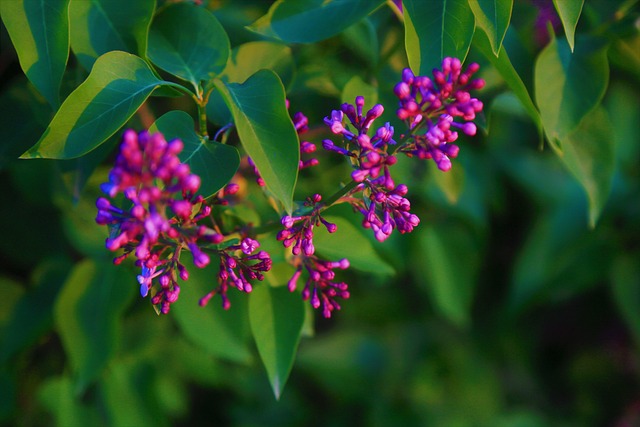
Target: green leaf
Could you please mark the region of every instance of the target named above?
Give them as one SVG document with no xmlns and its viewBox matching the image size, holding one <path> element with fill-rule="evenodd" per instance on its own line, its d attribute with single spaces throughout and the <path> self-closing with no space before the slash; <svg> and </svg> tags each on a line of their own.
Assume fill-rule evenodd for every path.
<svg viewBox="0 0 640 427">
<path fill-rule="evenodd" d="M 290 213 L 293 208 L 293 193 L 297 178 L 300 153 L 298 136 L 286 109 L 284 88 L 276 74 L 269 70 L 259 70 L 243 84 L 230 83 L 226 84 L 219 80 L 215 81 L 216 88 L 219 90 L 232 113 L 239 136 L 244 148 L 256 165 L 267 187 L 284 206 L 285 210 Z"/>
<path fill-rule="evenodd" d="M 446 172 L 443 172 L 437 168 L 436 162 L 429 162 L 428 165 L 432 177 L 435 184 L 442 192 L 450 204 L 456 204 L 460 197 L 464 188 L 465 176 L 465 171 L 464 167 L 455 167 Z"/>
<path fill-rule="evenodd" d="M 365 105 L 363 110 L 366 111 L 378 103 L 378 89 L 375 87 L 367 83 L 359 76 L 355 75 L 348 81 L 342 91 L 341 100 L 344 103 L 354 104 L 356 96 L 364 96 L 365 100 Z"/>
<path fill-rule="evenodd" d="M 395 274 L 394 268 L 384 260 L 380 256 L 375 250 L 371 241 L 364 234 L 365 230 L 357 227 L 342 217 L 334 216 L 326 216 L 325 219 L 331 223 L 335 223 L 338 227 L 336 233 L 329 233 L 324 226 L 319 226 L 315 228 L 313 243 L 316 249 L 322 256 L 332 261 L 336 261 L 346 257 L 350 261 L 350 266 L 361 271 L 382 275 L 391 275 Z"/>
<path fill-rule="evenodd" d="M 605 92 L 608 83 L 609 71 L 607 58 L 606 45 L 599 39 L 585 37 L 578 45 L 576 50 L 572 54 L 566 41 L 559 39 L 552 40 L 546 48 L 540 53 L 535 65 L 535 96 L 540 112 L 546 135 L 552 145 L 560 149 L 565 137 L 574 130 L 589 112 L 593 111 L 600 102 Z"/>
<path fill-rule="evenodd" d="M 311 43 L 323 40 L 336 35 L 368 15 L 382 4 L 385 0 L 278 0 L 270 8 L 267 14 L 260 18 L 247 28 L 261 35 L 278 39 L 291 43 Z"/>
<path fill-rule="evenodd" d="M 146 59 L 149 27 L 155 10 L 155 0 L 139 0 L 135 1 L 125 0 L 72 0 L 69 7 L 71 47 L 81 65 L 87 70 L 91 70 L 97 58 L 106 53 L 114 50 L 130 52 Z"/>
<path fill-rule="evenodd" d="M 613 128 L 603 108 L 598 108 L 586 116 L 577 129 L 566 137 L 562 142 L 563 152 L 557 152 L 564 164 L 580 183 L 587 193 L 589 204 L 589 223 L 591 227 L 595 227 L 596 222 L 605 205 L 611 189 L 613 177 L 615 170 L 615 142 Z"/>
<path fill-rule="evenodd" d="M 444 57 L 456 57 L 463 61 L 466 57 L 475 30 L 474 16 L 466 0 L 447 0 L 437 1 L 403 0 L 405 27 L 405 45 L 410 66 L 418 75 L 430 75 L 434 68 L 440 68 Z"/>
<path fill-rule="evenodd" d="M 17 353 L 36 342 L 41 336 L 51 329 L 53 314 L 53 304 L 67 276 L 70 266 L 68 261 L 64 259 L 52 259 L 37 267 L 33 280 L 35 286 L 18 300 L 8 318 L 0 348 L 0 365 L 4 364 Z"/>
<path fill-rule="evenodd" d="M 290 372 L 296 354 L 304 319 L 304 311 L 303 302 L 299 294 L 289 292 L 286 287 L 257 286 L 251 293 L 249 303 L 251 329 L 261 358 L 266 369 L 275 397 L 279 399 Z"/>
<path fill-rule="evenodd" d="M 582 9 L 585 0 L 553 0 L 553 2 L 564 27 L 566 38 L 572 52 L 574 49 L 574 41 L 575 31 Z"/>
<path fill-rule="evenodd" d="M 217 266 L 211 264 L 202 270 L 188 265 L 190 276 L 188 282 L 181 286 L 180 299 L 172 305 L 171 312 L 185 336 L 210 355 L 221 358 L 241 363 L 248 363 L 251 359 L 251 355 L 246 338 L 248 338 L 247 311 L 247 295 L 233 289 L 229 289 L 228 296 L 232 305 L 229 310 L 222 309 L 219 297 L 214 296 L 207 306 L 199 307 L 199 300 L 217 286 Z"/>
<path fill-rule="evenodd" d="M 55 304 L 54 315 L 64 348 L 76 377 L 78 389 L 82 390 L 91 382 L 97 378 L 115 353 L 120 335 L 120 318 L 135 293 L 136 285 L 135 276 L 121 266 L 114 266 L 110 263 L 96 263 L 88 259 L 77 264 L 70 274 Z"/>
<path fill-rule="evenodd" d="M 377 67 L 380 57 L 380 45 L 376 29 L 370 18 L 365 18 L 346 29 L 342 34 L 345 44 L 354 54 L 363 59 L 373 68 Z"/>
<path fill-rule="evenodd" d="M 640 264 L 638 261 L 638 253 L 632 254 L 620 255 L 615 261 L 612 272 L 612 288 L 613 298 L 620 314 L 627 324 L 632 333 L 637 345 L 640 346 Z"/>
<path fill-rule="evenodd" d="M 542 121 L 538 110 L 532 100 L 529 91 L 514 67 L 506 51 L 504 46 L 501 46 L 497 55 L 494 55 L 486 34 L 476 31 L 474 39 L 474 46 L 479 49 L 482 53 L 492 64 L 500 74 L 506 83 L 522 104 L 525 110 L 531 118 L 538 129 L 539 133 L 542 134 Z"/>
<path fill-rule="evenodd" d="M 8 1 L 0 1 L 0 14 L 17 53 L 21 68 L 31 82 L 46 99 L 55 110 L 60 106 L 59 92 L 69 53 L 69 24 L 67 12 L 69 0 L 18 0 Z"/>
<path fill-rule="evenodd" d="M 293 79 L 295 65 L 292 57 L 291 48 L 283 44 L 266 41 L 255 41 L 246 43 L 236 47 L 232 50 L 221 78 L 230 83 L 242 83 L 255 73 L 261 69 L 268 69 L 274 71 L 281 79 L 285 87 L 289 85 Z"/>
<path fill-rule="evenodd" d="M 468 325 L 470 318 L 470 311 L 473 298 L 479 265 L 478 244 L 471 233 L 459 224 L 440 224 L 427 226 L 420 236 L 420 256 L 415 258 L 418 269 L 437 310 L 451 321 L 460 326 Z"/>
<path fill-rule="evenodd" d="M 230 50 L 230 45 L 228 37 L 223 27 L 213 15 L 207 10 L 188 3 L 179 3 L 167 7 L 155 17 L 150 29 L 148 51 L 149 59 L 155 64 L 166 71 L 191 83 L 197 89 L 201 80 L 208 80 L 222 72 L 226 65 Z"/>
<path fill-rule="evenodd" d="M 201 177 L 201 186 L 199 192 L 206 198 L 211 196 L 227 184 L 234 175 L 240 165 L 240 157 L 237 148 L 215 142 L 204 140 L 195 132 L 193 119 L 185 111 L 169 111 L 162 116 L 149 128 L 149 132 L 159 132 L 163 134 L 166 140 L 180 139 L 184 144 L 184 149 L 179 155 L 180 160 L 190 166 L 191 171 Z"/>
<path fill-rule="evenodd" d="M 124 52 L 115 51 L 104 54 L 97 60 L 89 76 L 65 101 L 36 145 L 23 154 L 21 158 L 51 158 L 66 159 L 78 157 L 92 150 L 105 141 L 123 126 L 149 96 L 153 90 L 164 84 L 172 86 L 172 83 L 160 81 L 153 73 L 145 61 L 138 57 Z"/>
<path fill-rule="evenodd" d="M 477 25 L 484 31 L 488 38 L 494 55 L 497 57 L 510 22 L 513 5 L 513 0 L 469 0 L 469 5 L 474 14 Z"/>
</svg>

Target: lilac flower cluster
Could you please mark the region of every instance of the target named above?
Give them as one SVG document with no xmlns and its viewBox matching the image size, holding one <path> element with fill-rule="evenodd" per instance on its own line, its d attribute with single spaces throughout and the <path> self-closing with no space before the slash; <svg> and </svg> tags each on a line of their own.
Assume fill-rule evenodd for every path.
<svg viewBox="0 0 640 427">
<path fill-rule="evenodd" d="M 210 263 L 210 256 L 201 248 L 205 244 L 220 244 L 224 238 L 219 232 L 197 223 L 211 214 L 211 208 L 197 192 L 200 186 L 200 178 L 191 172 L 189 166 L 181 162 L 178 156 L 184 145 L 179 139 L 168 142 L 158 133 L 151 135 L 145 132 L 139 134 L 129 129 L 124 135 L 119 154 L 109 176 L 109 182 L 102 184 L 101 189 L 111 200 L 123 193 L 126 203 L 132 205 L 127 209 L 118 208 L 107 197 L 99 197 L 96 203 L 98 210 L 96 223 L 110 226 L 110 235 L 106 241 L 106 248 L 112 251 L 123 249 L 124 253 L 113 260 L 117 265 L 134 252 L 136 257 L 135 265 L 142 269 L 138 279 L 141 294 L 144 298 L 151 293 L 151 302 L 165 314 L 169 312 L 171 304 L 177 300 L 180 292 L 179 280 L 186 281 L 189 276 L 187 269 L 179 260 L 183 250 L 191 251 L 194 265 L 202 269 Z M 258 267 L 252 265 L 249 270 L 267 271 L 271 265 L 268 254 L 262 252 L 256 256 L 261 260 Z M 223 251 L 221 257 L 231 269 L 235 268 L 227 252 L 236 248 L 231 247 Z M 246 273 L 242 267 L 239 277 L 262 280 L 262 275 Z M 246 238 L 242 250 L 255 249 L 257 242 Z M 238 188 L 230 185 L 223 190 L 232 195 Z M 251 257 L 247 257 L 239 263 L 243 268 Z M 250 287 L 243 283 L 242 290 L 250 291 Z M 220 281 L 224 283 L 226 279 L 221 276 Z"/>
<path fill-rule="evenodd" d="M 349 262 L 346 258 L 338 261 L 324 261 L 315 256 L 305 256 L 296 257 L 295 263 L 298 264 L 294 274 L 288 283 L 288 289 L 292 292 L 296 289 L 298 281 L 304 268 L 308 274 L 308 278 L 302 291 L 302 297 L 305 301 L 309 300 L 313 308 L 317 309 L 322 307 L 322 313 L 325 318 L 330 318 L 333 311 L 342 309 L 336 300 L 336 298 L 348 299 L 350 295 L 348 289 L 348 285 L 343 282 L 334 282 L 335 274 L 334 269 L 341 269 L 343 270 L 349 267 Z"/>
<path fill-rule="evenodd" d="M 402 74 L 402 81 L 395 86 L 394 92 L 401 102 L 396 115 L 407 124 L 411 135 L 404 146 L 399 150 L 410 156 L 415 156 L 422 159 L 433 159 L 441 171 L 448 171 L 451 167 L 451 158 L 457 157 L 459 150 L 458 146 L 452 143 L 458 139 L 457 128 L 469 136 L 475 135 L 477 129 L 475 124 L 471 122 L 483 108 L 483 103 L 476 98 L 472 98 L 469 91 L 484 88 L 484 80 L 471 78 L 479 69 L 478 63 L 472 63 L 463 71 L 460 59 L 447 57 L 442 61 L 442 70 L 433 70 L 433 79 L 425 76 L 415 76 L 410 69 L 405 69 Z M 453 118 L 461 118 L 463 122 L 459 123 Z M 427 128 L 420 133 L 419 127 Z"/>
<path fill-rule="evenodd" d="M 324 225 L 329 233 L 334 233 L 337 229 L 336 224 L 331 223 L 322 218 L 320 214 L 322 206 L 321 202 L 322 198 L 318 193 L 307 199 L 304 206 L 313 207 L 310 213 L 296 216 L 285 215 L 281 221 L 284 229 L 279 232 L 275 238 L 279 241 L 283 241 L 284 246 L 288 248 L 292 246 L 292 251 L 293 255 L 298 255 L 302 252 L 307 256 L 313 255 L 315 251 L 313 244 L 313 230 L 314 226 Z"/>
<path fill-rule="evenodd" d="M 237 245 L 233 245 L 226 248 L 220 252 L 219 280 L 220 284 L 217 288 L 200 299 L 199 304 L 204 307 L 214 295 L 219 294 L 222 299 L 222 305 L 225 310 L 231 307 L 227 294 L 229 286 L 233 286 L 240 291 L 249 293 L 253 290 L 250 280 L 257 280 L 261 281 L 265 278 L 262 273 L 270 270 L 272 263 L 270 256 L 266 251 L 262 251 L 256 252 L 260 244 L 257 240 L 246 237 Z"/>
</svg>

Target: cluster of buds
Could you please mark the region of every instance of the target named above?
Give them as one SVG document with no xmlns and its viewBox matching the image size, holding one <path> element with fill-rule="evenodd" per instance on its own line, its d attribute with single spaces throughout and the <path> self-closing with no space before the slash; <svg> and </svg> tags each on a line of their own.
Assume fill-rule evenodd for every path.
<svg viewBox="0 0 640 427">
<path fill-rule="evenodd" d="M 250 280 L 257 280 L 262 281 L 264 278 L 263 273 L 271 269 L 272 262 L 269 254 L 265 251 L 260 251 L 256 252 L 260 245 L 259 241 L 246 237 L 237 245 L 229 246 L 220 251 L 220 261 L 218 277 L 220 283 L 218 287 L 200 299 L 199 304 L 204 307 L 214 295 L 219 294 L 222 300 L 222 306 L 225 310 L 230 308 L 230 302 L 227 296 L 227 292 L 230 286 L 234 287 L 238 290 L 244 292 L 249 293 L 253 290 Z"/>
<path fill-rule="evenodd" d="M 418 216 L 410 212 L 411 206 L 409 200 L 404 197 L 408 190 L 406 185 L 402 184 L 396 187 L 392 190 L 388 190 L 380 186 L 369 185 L 369 197 L 361 202 L 357 203 L 353 203 L 364 216 L 362 223 L 363 227 L 372 229 L 377 240 L 381 242 L 385 240 L 390 236 L 395 228 L 402 234 L 411 232 L 420 222 Z"/>
<path fill-rule="evenodd" d="M 313 232 L 314 226 L 324 225 L 329 233 L 334 233 L 337 229 L 336 224 L 330 223 L 320 216 L 320 211 L 322 207 L 321 201 L 322 197 L 318 194 L 308 198 L 304 205 L 312 208 L 311 212 L 307 214 L 294 216 L 286 215 L 280 220 L 284 228 L 276 236 L 277 241 L 283 241 L 283 245 L 288 248 L 292 246 L 292 253 L 299 256 L 302 253 L 307 256 L 313 255 L 315 251 L 313 243 Z"/>
<path fill-rule="evenodd" d="M 479 69 L 478 63 L 472 63 L 463 71 L 460 59 L 447 57 L 442 61 L 442 70 L 433 70 L 433 79 L 425 76 L 415 76 L 410 69 L 403 70 L 402 81 L 395 86 L 394 92 L 399 99 L 400 106 L 397 111 L 397 117 L 406 122 L 413 136 L 400 150 L 410 156 L 414 156 L 424 159 L 433 159 L 440 170 L 447 171 L 451 168 L 451 159 L 457 156 L 459 149 L 453 142 L 458 138 L 457 128 L 469 136 L 475 135 L 477 129 L 475 124 L 471 122 L 483 108 L 483 103 L 476 98 L 472 98 L 469 91 L 484 87 L 484 80 L 471 78 Z M 416 132 L 421 125 L 427 128 L 423 133 Z M 463 122 L 453 121 L 459 117 Z"/>
<path fill-rule="evenodd" d="M 308 274 L 308 278 L 302 291 L 302 297 L 305 301 L 309 300 L 314 309 L 318 309 L 322 306 L 322 313 L 325 318 L 330 318 L 333 311 L 341 308 L 335 298 L 348 299 L 350 295 L 348 289 L 348 285 L 343 282 L 334 282 L 335 276 L 335 269 L 345 269 L 349 267 L 349 262 L 346 258 L 338 261 L 326 261 L 318 259 L 316 256 L 301 256 L 295 258 L 297 265 L 296 271 L 288 283 L 288 289 L 292 292 L 296 289 L 298 281 L 304 268 Z"/>
<path fill-rule="evenodd" d="M 180 292 L 179 280 L 186 281 L 189 276 L 187 269 L 180 261 L 180 255 L 185 250 L 191 252 L 196 268 L 204 268 L 211 262 L 210 256 L 201 248 L 203 244 L 220 244 L 225 238 L 219 233 L 197 222 L 211 215 L 211 208 L 197 192 L 200 186 L 200 178 L 190 172 L 189 166 L 181 162 L 178 155 L 183 150 L 183 143 L 179 140 L 167 142 L 161 134 L 137 133 L 129 129 L 124 135 L 119 154 L 109 176 L 109 181 L 100 187 L 108 197 L 99 197 L 96 203 L 98 210 L 96 223 L 110 226 L 110 235 L 106 241 L 106 248 L 112 251 L 123 249 L 124 253 L 113 260 L 117 265 L 133 253 L 136 258 L 135 264 L 142 270 L 137 277 L 141 295 L 145 297 L 151 294 L 151 302 L 164 314 L 169 312 L 171 304 L 177 300 Z M 239 247 L 232 246 L 220 251 L 221 259 L 220 287 L 226 287 L 229 277 L 236 288 L 247 292 L 251 290 L 250 279 L 263 280 L 259 272 L 268 270 L 272 264 L 266 251 L 255 255 L 250 255 L 258 245 L 254 240 L 244 239 Z M 121 193 L 131 206 L 125 210 L 115 206 L 112 202 Z M 221 191 L 222 197 L 232 195 L 239 189 L 236 185 L 230 184 Z M 236 258 L 230 253 L 239 248 L 249 257 Z M 259 259 L 259 263 L 252 265 L 247 264 L 253 259 Z M 222 291 L 224 306 L 227 298 Z M 219 204 L 225 204 L 223 197 Z"/>
</svg>

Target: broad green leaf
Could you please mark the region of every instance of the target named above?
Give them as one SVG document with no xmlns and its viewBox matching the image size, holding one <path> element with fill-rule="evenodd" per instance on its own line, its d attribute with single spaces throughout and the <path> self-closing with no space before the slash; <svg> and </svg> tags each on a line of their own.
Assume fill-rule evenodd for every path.
<svg viewBox="0 0 640 427">
<path fill-rule="evenodd" d="M 575 31 L 582 9 L 585 0 L 553 0 L 554 5 L 562 22 L 565 32 L 566 38 L 572 52 L 574 49 L 574 43 Z"/>
<path fill-rule="evenodd" d="M 622 255 L 615 261 L 612 273 L 612 288 L 613 298 L 619 312 L 627 324 L 632 333 L 637 345 L 640 346 L 640 265 L 637 253 L 632 255 L 630 254 Z"/>
<path fill-rule="evenodd" d="M 474 14 L 477 25 L 484 31 L 488 38 L 494 55 L 498 56 L 505 35 L 510 22 L 513 5 L 513 0 L 468 0 L 471 8 Z"/>
<path fill-rule="evenodd" d="M 77 397 L 72 379 L 66 376 L 61 376 L 48 379 L 42 384 L 38 390 L 38 400 L 52 414 L 55 421 L 55 425 L 69 427 L 82 427 L 90 425 L 100 425 L 100 418 L 96 408 L 83 403 Z"/>
<path fill-rule="evenodd" d="M 378 103 L 378 89 L 362 80 L 361 76 L 355 75 L 348 81 L 342 91 L 341 100 L 344 103 L 354 104 L 357 96 L 364 96 L 365 100 L 365 105 L 363 109 L 364 113 Z"/>
<path fill-rule="evenodd" d="M 251 293 L 249 301 L 249 317 L 252 331 L 259 353 L 267 372 L 276 399 L 280 398 L 294 361 L 304 321 L 304 311 L 303 302 L 298 293 L 292 293 L 285 287 L 257 286 Z"/>
<path fill-rule="evenodd" d="M 55 110 L 60 106 L 59 92 L 69 53 L 69 22 L 67 12 L 69 0 L 2 0 L 0 4 L 0 14 L 18 55 L 20 65 L 29 80 L 47 100 Z"/>
<path fill-rule="evenodd" d="M 594 110 L 601 100 L 604 94 L 608 83 L 609 75 L 606 46 L 601 40 L 586 37 L 579 42 L 576 51 L 572 54 L 567 43 L 564 39 L 553 39 L 539 55 L 535 65 L 535 96 L 540 112 L 546 135 L 552 145 L 561 149 L 565 137 L 575 129 L 588 113 Z"/>
<path fill-rule="evenodd" d="M 440 224 L 427 226 L 420 236 L 420 252 L 418 257 L 414 257 L 419 271 L 435 307 L 444 316 L 454 323 L 460 326 L 468 325 L 470 318 L 470 311 L 473 298 L 479 265 L 478 243 L 470 232 L 459 224 Z"/>
<path fill-rule="evenodd" d="M 290 213 L 293 208 L 293 192 L 297 178 L 300 153 L 298 136 L 286 108 L 284 87 L 275 73 L 269 70 L 259 70 L 243 84 L 230 83 L 226 84 L 219 80 L 215 81 L 216 87 L 220 92 L 232 113 L 240 139 L 245 150 L 255 163 L 267 187 L 284 206 L 285 210 Z"/>
<path fill-rule="evenodd" d="M 162 69 L 191 83 L 197 89 L 202 80 L 208 80 L 222 72 L 226 65 L 230 50 L 229 39 L 223 27 L 213 15 L 207 10 L 188 3 L 179 3 L 167 7 L 155 17 L 149 32 L 148 57 L 151 61 Z"/>
<path fill-rule="evenodd" d="M 71 47 L 81 65 L 87 70 L 91 70 L 97 58 L 106 53 L 115 50 L 129 52 L 146 59 L 149 27 L 155 10 L 155 0 L 71 0 L 69 6 Z"/>
<path fill-rule="evenodd" d="M 440 68 L 444 57 L 456 57 L 463 61 L 466 57 L 475 30 L 474 16 L 466 0 L 447 0 L 437 1 L 403 0 L 405 28 L 405 45 L 410 66 L 415 73 L 422 75 L 430 75 L 434 68 Z"/>
<path fill-rule="evenodd" d="M 343 258 L 347 258 L 350 262 L 350 266 L 361 271 L 382 275 L 391 275 L 395 274 L 394 268 L 384 260 L 380 256 L 375 250 L 371 241 L 364 234 L 366 230 L 357 227 L 345 219 L 337 216 L 326 216 L 325 219 L 331 223 L 335 223 L 338 227 L 336 233 L 329 233 L 323 225 L 314 228 L 314 245 L 319 254 L 332 261 L 337 261 Z"/>
<path fill-rule="evenodd" d="M 500 74 L 505 82 L 521 102 L 524 108 L 535 124 L 540 134 L 542 134 L 542 121 L 538 110 L 532 100 L 528 90 L 513 65 L 506 51 L 504 46 L 501 46 L 497 55 L 494 55 L 487 36 L 481 32 L 475 32 L 474 44 L 492 64 Z"/>
<path fill-rule="evenodd" d="M 292 82 L 293 78 L 295 65 L 292 57 L 291 48 L 283 44 L 266 41 L 255 41 L 242 44 L 236 47 L 232 50 L 221 78 L 230 83 L 242 83 L 255 73 L 261 69 L 269 69 L 277 73 L 286 88 Z"/>
<path fill-rule="evenodd" d="M 184 144 L 184 150 L 178 155 L 181 161 L 188 164 L 192 172 L 200 176 L 201 180 L 201 186 L 199 192 L 206 198 L 214 194 L 228 183 L 234 175 L 240 165 L 240 157 L 237 148 L 215 142 L 202 139 L 194 130 L 194 121 L 185 111 L 169 111 L 162 116 L 149 128 L 149 132 L 159 132 L 163 134 L 166 140 L 180 139 Z"/>
<path fill-rule="evenodd" d="M 121 51 L 114 51 L 105 54 L 97 60 L 89 76 L 65 101 L 36 145 L 23 154 L 21 158 L 51 158 L 66 159 L 78 157 L 92 150 L 105 141 L 125 124 L 154 90 L 164 84 L 173 85 L 157 78 L 143 59 Z"/>
<path fill-rule="evenodd" d="M 291 43 L 311 43 L 323 40 L 336 35 L 365 17 L 382 4 L 385 0 L 278 0 L 270 8 L 267 14 L 257 20 L 247 28 L 261 35 L 278 39 Z"/>
<path fill-rule="evenodd" d="M 54 313 L 56 324 L 77 383 L 78 389 L 82 390 L 100 375 L 114 354 L 120 337 L 121 317 L 137 288 L 135 275 L 121 266 L 114 266 L 110 263 L 104 262 L 97 263 L 90 260 L 86 260 L 77 264 L 71 272 L 56 302 Z"/>
<path fill-rule="evenodd" d="M 251 359 L 251 353 L 248 347 L 248 335 L 247 314 L 247 295 L 233 288 L 229 289 L 228 296 L 231 302 L 231 308 L 225 311 L 221 306 L 220 296 L 214 296 L 204 308 L 199 306 L 200 299 L 218 286 L 216 259 L 212 258 L 212 264 L 203 269 L 195 268 L 190 261 L 186 263 L 190 276 L 188 281 L 182 285 L 179 300 L 172 305 L 171 312 L 185 336 L 208 354 L 221 358 L 241 363 L 248 363 Z"/>
<path fill-rule="evenodd" d="M 5 363 L 15 354 L 36 342 L 39 338 L 51 329 L 53 316 L 53 304 L 67 276 L 70 265 L 66 259 L 52 259 L 37 267 L 33 279 L 35 286 L 17 301 L 7 321 L 0 347 L 0 365 Z"/>
<path fill-rule="evenodd" d="M 580 183 L 586 192 L 589 200 L 589 223 L 591 227 L 595 227 L 596 222 L 605 205 L 610 192 L 615 168 L 615 140 L 613 136 L 613 128 L 603 108 L 598 108 L 587 115 L 575 131 L 565 137 L 562 143 L 563 152 L 557 152 L 563 162 Z"/>
</svg>

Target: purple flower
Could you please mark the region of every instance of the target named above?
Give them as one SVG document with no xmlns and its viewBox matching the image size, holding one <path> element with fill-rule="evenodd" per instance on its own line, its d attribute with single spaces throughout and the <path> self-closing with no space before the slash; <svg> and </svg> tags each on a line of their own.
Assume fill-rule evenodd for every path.
<svg viewBox="0 0 640 427">
<path fill-rule="evenodd" d="M 321 203 L 322 198 L 318 193 L 307 199 L 304 206 L 313 207 L 310 213 L 302 215 L 294 216 L 285 215 L 281 220 L 284 229 L 279 232 L 275 238 L 279 241 L 283 241 L 283 245 L 288 248 L 292 246 L 292 254 L 297 255 L 303 253 L 307 256 L 313 255 L 315 251 L 313 243 L 313 227 L 321 224 L 324 225 L 329 233 L 334 233 L 337 229 L 336 225 L 327 221 L 321 217 L 320 211 L 323 206 Z"/>
<path fill-rule="evenodd" d="M 161 313 L 167 313 L 171 303 L 175 302 L 179 294 L 177 279 L 186 280 L 189 274 L 179 260 L 180 251 L 187 249 L 192 252 L 195 266 L 201 269 L 209 263 L 209 255 L 203 252 L 198 241 L 207 234 L 206 227 L 199 226 L 196 222 L 209 215 L 211 209 L 197 193 L 200 185 L 200 178 L 190 172 L 189 166 L 181 162 L 178 157 L 183 148 L 182 142 L 178 140 L 167 142 L 161 134 L 137 133 L 131 130 L 126 130 L 115 164 L 109 175 L 109 182 L 102 184 L 101 188 L 110 199 L 122 193 L 131 205 L 127 210 L 116 207 L 107 197 L 99 197 L 96 203 L 97 210 L 96 223 L 110 226 L 110 235 L 106 241 L 106 248 L 112 251 L 123 249 L 124 253 L 113 260 L 117 265 L 134 252 L 137 265 L 142 270 L 138 278 L 141 294 L 144 298 L 151 292 L 154 284 L 158 285 L 152 297 L 152 303 L 160 306 Z"/>
<path fill-rule="evenodd" d="M 303 270 L 307 270 L 308 278 L 302 291 L 302 297 L 304 301 L 309 300 L 313 308 L 317 309 L 322 307 L 322 313 L 325 318 L 330 318 L 333 311 L 342 309 L 335 298 L 348 299 L 350 295 L 348 289 L 348 285 L 343 282 L 335 282 L 335 269 L 345 269 L 349 267 L 349 262 L 346 258 L 338 261 L 326 261 L 318 259 L 316 256 L 301 256 L 297 258 L 298 267 L 288 283 L 288 289 L 292 292 L 296 289 L 298 281 L 302 274 Z"/>
<path fill-rule="evenodd" d="M 225 310 L 230 309 L 230 302 L 227 296 L 227 292 L 230 286 L 234 287 L 240 291 L 248 293 L 252 291 L 253 287 L 250 281 L 255 280 L 261 281 L 265 278 L 262 273 L 271 270 L 272 262 L 269 255 L 266 251 L 257 251 L 260 245 L 256 240 L 246 237 L 237 245 L 230 246 L 220 251 L 220 261 L 218 277 L 219 286 L 200 299 L 199 304 L 204 307 L 214 295 L 219 294 L 222 300 L 222 305 Z"/>
</svg>

